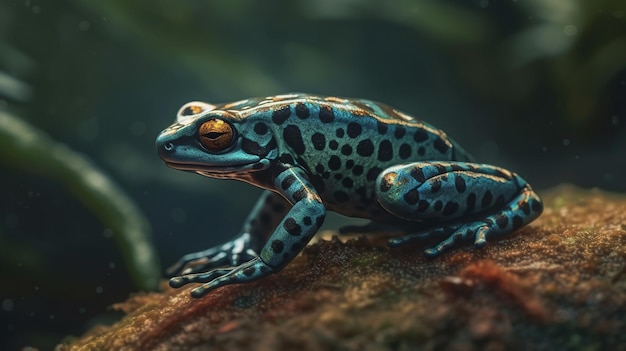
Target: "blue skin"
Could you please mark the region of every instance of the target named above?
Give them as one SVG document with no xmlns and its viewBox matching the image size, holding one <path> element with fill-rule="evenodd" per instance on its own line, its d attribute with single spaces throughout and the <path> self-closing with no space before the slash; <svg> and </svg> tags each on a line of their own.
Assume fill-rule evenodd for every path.
<svg viewBox="0 0 626 351">
<path fill-rule="evenodd" d="M 159 134 L 156 142 L 159 155 L 169 167 L 221 179 L 237 179 L 266 189 L 235 238 L 217 247 L 183 256 L 169 271 L 173 274 L 181 274 L 170 279 L 171 287 L 180 287 L 189 283 L 204 283 L 191 291 L 192 296 L 200 297 L 221 286 L 257 280 L 279 271 L 297 255 L 322 225 L 327 210 L 353 217 L 367 218 L 377 223 L 399 227 L 409 234 L 389 239 L 388 246 L 393 247 L 416 241 L 438 239 L 438 244 L 424 251 L 425 256 L 432 259 L 459 242 L 473 241 L 475 247 L 484 247 L 486 239 L 511 233 L 538 217 L 544 209 L 541 200 L 526 182 L 516 174 L 495 166 L 471 163 L 467 153 L 442 131 L 422 121 L 382 104 L 367 100 L 290 94 L 217 105 L 193 101 L 181 107 L 175 123 Z"/>
</svg>

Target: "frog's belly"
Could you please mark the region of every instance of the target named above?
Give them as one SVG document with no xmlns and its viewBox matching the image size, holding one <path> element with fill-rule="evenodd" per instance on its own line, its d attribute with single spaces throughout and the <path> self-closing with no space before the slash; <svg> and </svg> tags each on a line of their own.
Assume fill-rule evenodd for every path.
<svg viewBox="0 0 626 351">
<path fill-rule="evenodd" d="M 349 195 L 349 199 L 354 201 L 347 201 L 338 203 L 333 195 L 327 196 L 322 195 L 321 197 L 327 209 L 328 210 L 349 217 L 369 219 L 376 222 L 390 224 L 397 224 L 406 223 L 406 221 L 387 212 L 377 201 L 374 194 L 372 192 L 371 197 L 362 197 L 356 194 Z"/>
</svg>

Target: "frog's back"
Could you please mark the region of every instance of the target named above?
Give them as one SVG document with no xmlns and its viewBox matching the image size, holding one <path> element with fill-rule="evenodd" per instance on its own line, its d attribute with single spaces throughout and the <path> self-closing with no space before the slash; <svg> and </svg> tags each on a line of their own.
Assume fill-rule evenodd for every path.
<svg viewBox="0 0 626 351">
<path fill-rule="evenodd" d="M 236 109 L 248 118 L 255 119 L 255 115 L 267 119 L 271 114 L 271 119 L 265 122 L 283 130 L 283 138 L 279 138 L 298 154 L 303 155 L 304 160 L 315 161 L 319 158 L 326 159 L 335 153 L 346 161 L 354 153 L 358 156 L 382 165 L 386 163 L 394 164 L 419 161 L 469 161 L 471 157 L 453 140 L 441 130 L 423 121 L 384 104 L 369 100 L 319 96 L 304 94 L 290 94 L 244 100 L 223 106 L 224 109 Z"/>
<path fill-rule="evenodd" d="M 382 212 L 375 198 L 374 187 L 377 176 L 388 167 L 404 163 L 432 161 L 468 161 L 468 155 L 442 131 L 433 126 L 383 104 L 367 100 L 337 98 L 296 94 L 258 99 L 250 99 L 218 107 L 225 110 L 234 109 L 250 128 L 257 128 L 267 136 L 266 130 L 272 130 L 277 148 L 277 160 L 289 164 L 294 164 L 305 170 L 327 207 L 332 210 L 349 216 L 372 218 L 376 212 Z M 264 142 L 272 145 L 272 140 Z"/>
</svg>

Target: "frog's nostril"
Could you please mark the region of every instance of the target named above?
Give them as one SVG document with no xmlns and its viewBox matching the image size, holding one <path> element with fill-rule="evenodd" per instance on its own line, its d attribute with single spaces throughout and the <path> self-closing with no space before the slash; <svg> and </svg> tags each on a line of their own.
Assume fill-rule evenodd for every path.
<svg viewBox="0 0 626 351">
<path fill-rule="evenodd" d="M 170 139 L 162 136 L 159 136 L 156 141 L 156 148 L 157 152 L 162 159 L 167 159 L 171 157 L 176 151 L 176 147 L 175 143 L 170 140 L 167 139 Z"/>
</svg>

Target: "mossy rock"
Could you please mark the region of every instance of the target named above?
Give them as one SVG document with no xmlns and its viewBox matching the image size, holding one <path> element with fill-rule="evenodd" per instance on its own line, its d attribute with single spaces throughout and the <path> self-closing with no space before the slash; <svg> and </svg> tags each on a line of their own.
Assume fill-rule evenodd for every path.
<svg viewBox="0 0 626 351">
<path fill-rule="evenodd" d="M 391 251 L 384 246 L 384 237 L 374 235 L 341 241 L 336 237 L 309 245 L 300 256 L 279 273 L 257 282 L 223 287 L 200 299 L 190 298 L 189 287 L 174 290 L 164 286 L 162 293 L 139 293 L 113 307 L 127 313 L 126 317 L 114 325 L 95 328 L 82 337 L 70 339 L 56 350 L 189 350 L 435 350 L 513 350 L 517 349 L 574 350 L 626 349 L 626 198 L 598 191 L 563 186 L 544 193 L 547 208 L 538 220 L 514 234 L 497 241 L 490 241 L 484 249 L 460 248 L 433 260 L 424 259 L 418 246 Z"/>
</svg>

